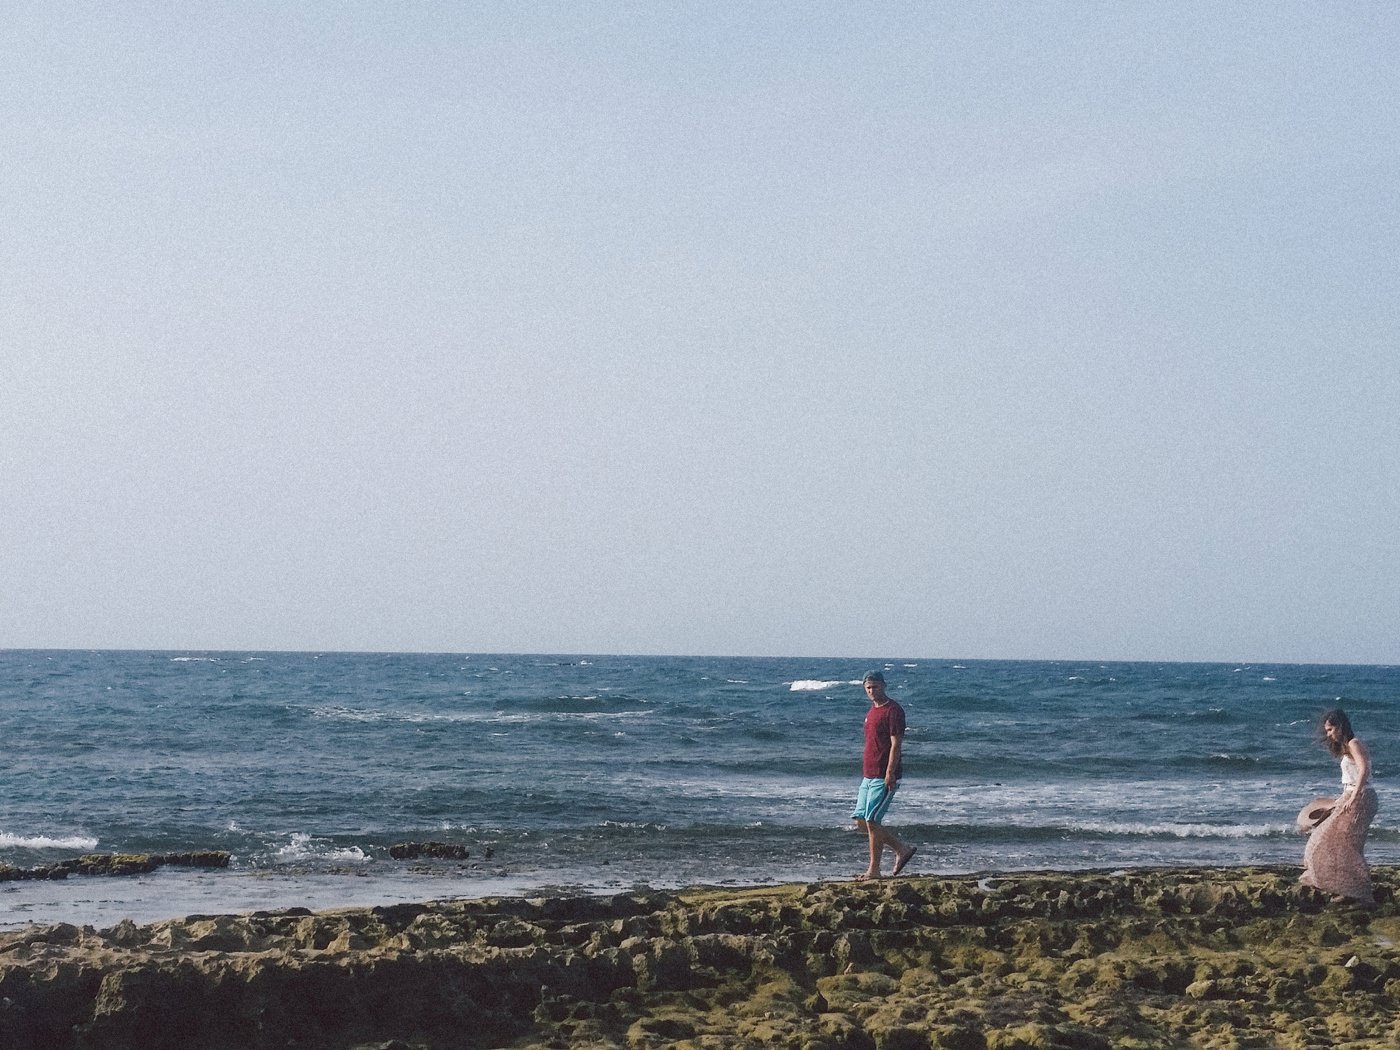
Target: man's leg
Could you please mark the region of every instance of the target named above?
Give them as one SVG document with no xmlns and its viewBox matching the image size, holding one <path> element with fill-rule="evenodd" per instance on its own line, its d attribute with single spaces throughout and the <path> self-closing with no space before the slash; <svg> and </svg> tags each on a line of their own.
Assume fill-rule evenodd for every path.
<svg viewBox="0 0 1400 1050">
<path fill-rule="evenodd" d="M 862 789 L 856 812 L 867 814 L 863 816 L 853 814 L 856 825 L 867 833 L 869 848 L 869 863 L 865 872 L 857 876 L 858 881 L 879 877 L 883 851 L 887 846 L 894 852 L 895 858 L 892 874 L 898 876 L 916 852 L 916 848 L 907 846 L 878 822 L 892 800 L 894 792 L 878 781 L 868 780 L 863 782 Z M 867 798 L 866 791 L 872 792 L 873 798 Z"/>
<path fill-rule="evenodd" d="M 869 863 L 866 871 L 855 877 L 858 881 L 879 878 L 883 849 L 892 837 L 878 825 L 856 817 L 856 824 L 867 833 L 869 848 Z M 908 859 L 904 856 L 902 843 L 896 848 L 897 867 L 901 867 Z M 909 850 L 908 855 L 912 856 L 913 851 Z"/>
<path fill-rule="evenodd" d="M 878 878 L 882 859 L 883 850 L 887 847 L 893 851 L 896 860 L 891 875 L 899 875 L 915 853 L 917 848 L 908 846 L 891 831 L 872 822 L 863 822 L 867 830 L 869 840 L 870 866 L 860 879 Z"/>
<path fill-rule="evenodd" d="M 867 833 L 870 859 L 866 871 L 857 876 L 857 880 L 865 880 L 878 878 L 883 844 L 882 831 L 880 827 L 872 822 L 856 818 L 857 825 Z"/>
<path fill-rule="evenodd" d="M 915 854 L 917 848 L 906 845 L 891 831 L 883 827 L 875 829 L 880 833 L 882 849 L 885 845 L 893 851 L 895 858 L 892 875 L 899 875 Z"/>
</svg>

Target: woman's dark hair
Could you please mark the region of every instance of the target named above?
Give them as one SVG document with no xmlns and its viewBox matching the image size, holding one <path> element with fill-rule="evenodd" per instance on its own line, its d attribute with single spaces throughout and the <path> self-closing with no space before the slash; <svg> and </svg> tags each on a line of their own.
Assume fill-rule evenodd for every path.
<svg viewBox="0 0 1400 1050">
<path fill-rule="evenodd" d="M 1341 708 L 1328 710 L 1323 716 L 1319 724 L 1319 730 L 1324 744 L 1335 757 L 1340 757 L 1346 753 L 1346 744 L 1356 737 L 1348 717 Z M 1329 725 L 1336 726 L 1340 731 L 1341 740 L 1334 740 L 1327 738 L 1324 728 Z"/>
</svg>

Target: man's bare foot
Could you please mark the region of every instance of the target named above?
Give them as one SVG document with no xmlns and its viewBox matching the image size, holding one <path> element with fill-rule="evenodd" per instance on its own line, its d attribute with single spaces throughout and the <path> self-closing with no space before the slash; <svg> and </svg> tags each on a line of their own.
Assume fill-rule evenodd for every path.
<svg viewBox="0 0 1400 1050">
<path fill-rule="evenodd" d="M 868 871 L 866 871 L 854 877 L 854 881 L 865 881 L 879 877 L 878 871 L 873 873 Z"/>
<path fill-rule="evenodd" d="M 906 852 L 898 856 L 892 872 L 892 876 L 897 876 L 902 872 L 910 860 L 914 857 L 917 852 L 917 847 L 910 846 Z"/>
</svg>

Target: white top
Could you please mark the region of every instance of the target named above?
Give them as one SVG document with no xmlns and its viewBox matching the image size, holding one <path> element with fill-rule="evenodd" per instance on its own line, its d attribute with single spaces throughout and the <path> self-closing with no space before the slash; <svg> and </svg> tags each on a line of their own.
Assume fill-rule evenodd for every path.
<svg viewBox="0 0 1400 1050">
<path fill-rule="evenodd" d="M 1359 767 L 1355 760 L 1349 755 L 1345 755 L 1340 760 L 1342 789 L 1347 790 L 1353 789 L 1359 781 Z"/>
</svg>

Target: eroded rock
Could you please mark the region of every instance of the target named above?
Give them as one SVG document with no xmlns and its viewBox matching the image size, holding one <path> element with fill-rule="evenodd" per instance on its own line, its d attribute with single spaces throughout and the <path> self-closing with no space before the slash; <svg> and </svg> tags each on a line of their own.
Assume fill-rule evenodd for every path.
<svg viewBox="0 0 1400 1050">
<path fill-rule="evenodd" d="M 0 865 L 0 882 L 29 880 L 64 879 L 70 876 L 113 876 L 143 874 L 165 865 L 208 868 L 227 868 L 230 862 L 230 854 L 223 851 L 197 851 L 183 853 L 161 854 L 112 854 L 94 853 L 31 868 L 20 868 L 8 865 Z"/>
<path fill-rule="evenodd" d="M 468 859 L 470 855 L 468 848 L 459 844 L 446 843 L 435 841 L 413 842 L 393 844 L 389 850 L 390 856 L 396 859 Z"/>
<path fill-rule="evenodd" d="M 1000 875 L 994 885 L 969 877 L 569 898 L 500 898 L 308 914 L 300 909 L 243 916 L 199 916 L 141 927 L 126 921 L 104 932 L 59 925 L 0 934 L 0 1045 L 117 1050 L 267 1050 L 289 1046 L 474 1048 L 637 1047 L 945 1048 L 949 1050 L 1094 1050 L 1116 1046 L 1317 1045 L 1394 1046 L 1400 1033 L 1400 933 L 1394 869 L 1376 869 L 1379 906 L 1373 910 L 1330 909 L 1296 886 L 1291 869 Z"/>
</svg>

